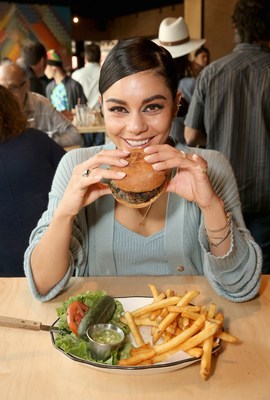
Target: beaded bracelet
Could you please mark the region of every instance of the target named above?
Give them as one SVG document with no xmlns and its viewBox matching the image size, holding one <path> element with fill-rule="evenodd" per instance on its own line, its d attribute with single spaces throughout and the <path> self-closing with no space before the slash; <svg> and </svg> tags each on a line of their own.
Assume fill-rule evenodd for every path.
<svg viewBox="0 0 270 400">
<path fill-rule="evenodd" d="M 226 215 L 227 217 L 227 221 L 225 226 L 221 228 L 216 230 L 212 230 L 207 228 L 205 228 L 206 234 L 208 230 L 208 232 L 217 233 L 222 231 L 229 226 L 230 226 L 231 220 L 231 214 L 227 213 Z"/>
<path fill-rule="evenodd" d="M 229 228 L 226 232 L 224 236 L 220 238 L 212 238 L 213 239 L 220 239 L 219 241 L 215 243 L 211 241 L 209 241 L 209 244 L 216 247 L 217 246 L 218 246 L 222 243 L 224 242 L 231 232 L 231 228 Z M 211 239 L 211 237 L 208 236 L 208 239 Z"/>
</svg>

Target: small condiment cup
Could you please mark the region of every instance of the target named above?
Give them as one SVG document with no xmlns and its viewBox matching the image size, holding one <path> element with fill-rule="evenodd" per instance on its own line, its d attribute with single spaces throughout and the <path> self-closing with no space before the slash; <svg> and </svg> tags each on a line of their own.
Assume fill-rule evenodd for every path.
<svg viewBox="0 0 270 400">
<path fill-rule="evenodd" d="M 111 356 L 111 351 L 119 348 L 124 341 L 125 335 L 123 331 L 118 327 L 112 324 L 96 324 L 89 327 L 86 333 L 89 340 L 90 349 L 92 358 L 98 361 L 105 361 Z M 101 331 L 101 337 L 108 337 L 114 339 L 107 343 L 101 343 L 98 339 L 94 339 Z"/>
</svg>

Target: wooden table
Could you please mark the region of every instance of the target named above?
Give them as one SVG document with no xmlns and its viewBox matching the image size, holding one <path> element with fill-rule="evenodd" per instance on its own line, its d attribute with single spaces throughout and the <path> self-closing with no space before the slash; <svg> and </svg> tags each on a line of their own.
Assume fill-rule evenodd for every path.
<svg viewBox="0 0 270 400">
<path fill-rule="evenodd" d="M 0 278 L 0 315 L 38 320 L 48 325 L 56 320 L 56 307 L 69 296 L 87 290 L 105 289 L 112 296 L 151 295 L 147 283 L 154 283 L 161 290 L 171 288 L 180 292 L 191 289 L 198 289 L 201 294 L 197 299 L 199 304 L 208 304 L 213 301 L 225 314 L 225 328 L 243 341 L 237 345 L 223 343 L 223 352 L 214 358 L 214 368 L 212 376 L 206 382 L 201 379 L 199 373 L 200 364 L 196 363 L 180 370 L 159 375 L 143 376 L 115 375 L 94 370 L 73 361 L 63 355 L 53 347 L 49 332 L 0 327 L 0 392 L 2 400 L 75 400 L 177 400 L 200 400 L 270 400 L 270 381 L 269 377 L 270 365 L 270 276 L 263 276 L 260 296 L 250 302 L 242 303 L 232 303 L 216 295 L 205 278 L 192 276 L 193 277 L 123 277 L 73 278 L 67 291 L 55 299 L 47 303 L 39 303 L 31 295 L 25 278 Z"/>
<path fill-rule="evenodd" d="M 106 132 L 106 130 L 105 125 L 93 125 L 89 126 L 76 126 L 77 130 L 82 134 L 89 133 Z"/>
<path fill-rule="evenodd" d="M 80 148 L 82 147 L 78 145 L 74 145 L 72 146 L 68 146 L 64 148 L 66 152 L 67 151 L 71 151 L 71 150 Z"/>
</svg>

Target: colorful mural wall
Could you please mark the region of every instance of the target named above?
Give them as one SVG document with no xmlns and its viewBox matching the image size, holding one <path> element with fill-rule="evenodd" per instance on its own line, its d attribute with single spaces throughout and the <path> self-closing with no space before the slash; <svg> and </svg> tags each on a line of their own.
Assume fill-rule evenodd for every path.
<svg viewBox="0 0 270 400">
<path fill-rule="evenodd" d="M 28 39 L 41 42 L 45 46 L 47 50 L 52 49 L 56 49 L 61 55 L 64 63 L 67 67 L 71 65 L 71 15 L 69 7 L 41 5 L 35 4 L 25 4 L 0 2 L 0 59 L 8 58 L 14 61 L 20 56 L 20 50 L 24 41 Z"/>
</svg>

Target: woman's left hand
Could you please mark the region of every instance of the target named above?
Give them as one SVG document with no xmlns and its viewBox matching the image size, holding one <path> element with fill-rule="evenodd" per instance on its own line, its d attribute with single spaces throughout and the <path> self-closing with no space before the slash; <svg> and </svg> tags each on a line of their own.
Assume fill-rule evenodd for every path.
<svg viewBox="0 0 270 400">
<path fill-rule="evenodd" d="M 207 161 L 197 154 L 189 154 L 179 150 L 169 145 L 165 144 L 166 145 L 154 145 L 145 149 L 147 155 L 145 159 L 152 164 L 154 169 L 158 171 L 163 170 L 168 170 L 176 168 L 176 174 L 167 186 L 167 191 L 175 193 L 189 201 L 196 202 L 201 209 L 204 208 L 210 207 L 214 199 L 218 198 L 213 188 L 207 173 Z"/>
</svg>

